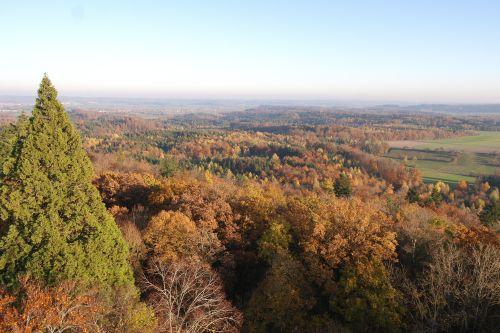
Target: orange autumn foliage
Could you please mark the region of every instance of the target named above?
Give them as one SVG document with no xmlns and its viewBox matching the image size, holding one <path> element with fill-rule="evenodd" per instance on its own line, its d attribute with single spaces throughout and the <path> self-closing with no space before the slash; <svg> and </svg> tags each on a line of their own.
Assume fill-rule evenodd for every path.
<svg viewBox="0 0 500 333">
<path fill-rule="evenodd" d="M 389 230 L 392 224 L 391 219 L 384 213 L 357 199 L 350 200 L 333 198 L 322 199 L 318 198 L 312 198 L 308 200 L 296 200 L 289 205 L 289 218 L 299 238 L 299 244 L 303 249 L 305 253 L 313 253 L 322 256 L 331 267 L 335 268 L 341 262 L 360 264 L 374 260 L 378 261 L 394 259 L 394 251 L 396 246 L 395 233 Z"/>
<path fill-rule="evenodd" d="M 304 258 L 318 282 L 329 280 L 333 270 L 339 268 L 340 265 L 351 265 L 363 271 L 373 264 L 395 259 L 396 240 L 394 232 L 390 228 L 393 222 L 386 214 L 357 199 L 345 199 L 312 197 L 305 199 L 296 199 L 289 204 L 288 217 L 298 239 L 298 244 L 302 250 Z"/>
<path fill-rule="evenodd" d="M 220 246 L 215 234 L 211 233 L 206 233 L 201 230 L 197 229 L 195 224 L 191 219 L 181 212 L 167 211 L 162 211 L 151 219 L 148 226 L 145 231 L 144 236 L 145 243 L 152 253 L 151 254 L 155 259 L 163 262 L 170 261 L 177 261 L 181 259 L 190 258 L 194 260 L 202 260 L 210 262 L 212 258 Z"/>
<path fill-rule="evenodd" d="M 0 331 L 25 333 L 38 332 L 64 332 L 70 330 L 74 332 L 95 332 L 97 328 L 97 319 L 103 308 L 93 292 L 77 293 L 76 282 L 65 282 L 54 288 L 47 288 L 38 283 L 27 278 L 22 278 L 19 295 L 22 295 L 20 301 L 12 294 L 5 290 L 0 291 Z"/>
</svg>

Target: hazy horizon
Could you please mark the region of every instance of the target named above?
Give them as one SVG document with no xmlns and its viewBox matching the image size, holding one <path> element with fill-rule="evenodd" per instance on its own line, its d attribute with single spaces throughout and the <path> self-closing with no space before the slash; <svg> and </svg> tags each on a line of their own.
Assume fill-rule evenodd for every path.
<svg viewBox="0 0 500 333">
<path fill-rule="evenodd" d="M 145 112 L 153 110 L 179 110 L 197 112 L 197 110 L 211 111 L 240 111 L 263 107 L 283 107 L 311 109 L 316 108 L 322 108 L 335 110 L 365 110 L 406 111 L 419 112 L 424 111 L 437 113 L 460 114 L 500 114 L 500 103 L 462 103 L 428 102 L 386 101 L 374 101 L 319 99 L 256 99 L 234 98 L 161 98 L 139 97 L 116 97 L 104 96 L 100 97 L 60 96 L 61 102 L 69 108 L 80 108 L 90 110 L 99 110 L 114 111 L 126 109 L 131 110 L 141 110 Z M 28 110 L 34 103 L 37 96 L 0 95 L 0 105 L 9 110 Z"/>
<path fill-rule="evenodd" d="M 22 6 L 14 2 L 2 3 L 0 13 L 0 28 L 3 32 L 0 68 L 0 95 L 32 96 L 46 71 L 62 96 L 97 98 L 207 99 L 224 100 L 278 100 L 351 102 L 372 104 L 391 103 L 417 104 L 422 103 L 500 104 L 500 3 L 493 1 L 446 1 L 437 3 L 430 1 L 403 3 L 395 1 L 361 2 L 311 1 L 253 1 L 248 3 L 187 1 L 180 3 L 152 1 L 137 2 L 127 1 L 48 1 L 41 3 L 29 1 Z"/>
</svg>

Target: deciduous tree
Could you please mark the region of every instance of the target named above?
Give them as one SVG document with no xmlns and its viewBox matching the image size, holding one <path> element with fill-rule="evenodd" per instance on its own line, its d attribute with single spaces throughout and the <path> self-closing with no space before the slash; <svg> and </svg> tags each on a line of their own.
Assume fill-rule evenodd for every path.
<svg viewBox="0 0 500 333">
<path fill-rule="evenodd" d="M 49 332 L 53 333 L 74 332 L 95 332 L 99 330 L 99 325 L 98 321 L 103 310 L 103 306 L 99 300 L 95 291 L 83 293 L 79 292 L 75 282 L 64 282 L 53 288 L 46 288 L 39 283 L 24 277 L 21 281 L 18 298 L 4 290 L 0 291 L 0 331 L 5 332 Z"/>
<path fill-rule="evenodd" d="M 227 301 L 221 284 L 217 275 L 211 271 L 209 267 L 199 263 L 189 263 L 180 261 L 173 263 L 157 262 L 152 265 L 146 274 L 143 282 L 148 301 L 156 311 L 160 332 L 196 333 L 213 332 L 238 332 L 241 326 L 242 318 L 240 313 Z"/>
</svg>

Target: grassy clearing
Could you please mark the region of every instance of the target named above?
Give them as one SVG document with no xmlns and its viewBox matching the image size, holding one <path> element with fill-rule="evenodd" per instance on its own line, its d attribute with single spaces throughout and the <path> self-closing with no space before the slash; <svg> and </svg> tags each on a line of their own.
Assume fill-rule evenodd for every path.
<svg viewBox="0 0 500 333">
<path fill-rule="evenodd" d="M 416 148 L 423 149 L 437 149 L 442 148 L 445 150 L 452 150 L 478 152 L 487 152 L 500 151 L 500 132 L 480 132 L 480 134 L 476 136 L 459 137 L 457 138 L 445 139 L 426 141 L 422 141 L 422 145 L 415 146 Z"/>
<path fill-rule="evenodd" d="M 415 167 L 421 171 L 425 182 L 429 182 L 444 181 L 450 183 L 456 183 L 463 179 L 469 182 L 474 182 L 475 177 L 485 174 L 490 174 L 495 171 L 490 167 L 477 164 L 475 161 L 466 165 L 453 164 L 452 162 L 432 161 L 417 161 L 416 162 L 412 161 L 407 164 L 410 166 Z"/>
<path fill-rule="evenodd" d="M 434 140 L 423 140 L 397 141 L 389 142 L 389 146 L 397 148 L 402 148 L 406 147 L 415 149 L 430 150 L 440 149 L 446 151 L 462 151 L 478 153 L 500 153 L 500 132 L 479 132 L 479 134 L 475 136 L 471 136 Z"/>
<path fill-rule="evenodd" d="M 494 174 L 500 167 L 499 155 L 492 155 L 477 153 L 463 153 L 436 151 L 425 151 L 413 149 L 408 149 L 392 148 L 385 156 L 400 162 L 406 161 L 407 165 L 419 169 L 422 173 L 425 182 L 429 182 L 444 181 L 450 183 L 456 183 L 462 179 L 473 182 L 477 176 Z"/>
<path fill-rule="evenodd" d="M 416 161 L 408 161 L 408 166 L 415 167 L 421 171 L 423 178 L 424 182 L 432 182 L 443 181 L 449 183 L 454 184 L 463 179 L 469 182 L 474 182 L 475 178 L 478 174 L 470 174 L 468 167 L 462 167 L 454 165 L 451 165 L 451 162 L 422 160 L 418 160 Z M 387 157 L 401 162 L 402 159 L 386 156 Z"/>
<path fill-rule="evenodd" d="M 481 132 L 476 136 L 460 137 L 451 139 L 412 141 L 400 141 L 389 143 L 392 147 L 385 157 L 401 161 L 406 160 L 407 165 L 419 169 L 422 173 L 424 181 L 429 182 L 443 181 L 453 184 L 463 179 L 469 182 L 474 182 L 475 178 L 482 175 L 490 175 L 500 170 L 500 132 Z"/>
</svg>

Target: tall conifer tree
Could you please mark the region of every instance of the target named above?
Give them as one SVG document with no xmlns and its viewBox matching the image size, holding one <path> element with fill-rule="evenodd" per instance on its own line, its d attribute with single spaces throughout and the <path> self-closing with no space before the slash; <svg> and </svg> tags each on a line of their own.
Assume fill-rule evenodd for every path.
<svg viewBox="0 0 500 333">
<path fill-rule="evenodd" d="M 93 172 L 91 163 L 82 146 L 81 141 L 57 97 L 57 92 L 46 75 L 42 79 L 31 118 L 23 122 L 8 153 L 3 152 L 5 157 L 1 166 L 0 175 L 0 281 L 11 286 L 21 274 L 28 274 L 49 284 L 68 279 L 74 279 L 87 283 L 96 283 L 106 287 L 133 283 L 131 270 L 127 261 L 128 253 L 127 247 L 111 215 L 107 212 L 98 192 L 91 183 Z"/>
</svg>

